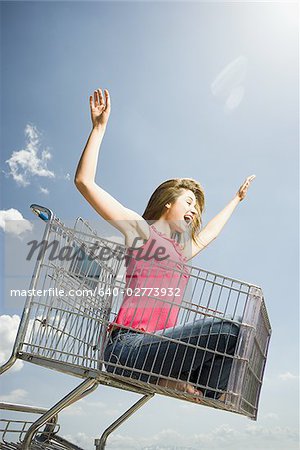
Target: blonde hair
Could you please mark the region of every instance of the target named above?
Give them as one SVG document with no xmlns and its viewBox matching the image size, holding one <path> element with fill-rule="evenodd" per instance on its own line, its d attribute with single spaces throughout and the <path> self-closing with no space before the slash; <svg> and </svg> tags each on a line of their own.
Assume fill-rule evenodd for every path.
<svg viewBox="0 0 300 450">
<path fill-rule="evenodd" d="M 191 229 L 191 236 L 194 242 L 198 243 L 196 237 L 201 228 L 202 222 L 202 213 L 204 210 L 205 202 L 204 191 L 201 185 L 193 179 L 189 178 L 174 178 L 176 179 L 171 179 L 164 182 L 158 186 L 151 196 L 142 217 L 148 222 L 154 222 L 160 218 L 165 211 L 165 207 L 167 203 L 174 203 L 178 197 L 182 194 L 184 189 L 187 189 L 193 192 L 196 198 L 196 203 L 195 208 L 198 214 L 194 218 Z"/>
</svg>

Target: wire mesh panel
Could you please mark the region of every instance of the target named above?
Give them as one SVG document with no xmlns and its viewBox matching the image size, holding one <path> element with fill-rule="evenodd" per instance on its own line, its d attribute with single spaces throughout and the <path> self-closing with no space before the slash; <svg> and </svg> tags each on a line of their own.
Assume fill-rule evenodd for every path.
<svg viewBox="0 0 300 450">
<path fill-rule="evenodd" d="M 23 420 L 18 420 L 0 419 L 0 429 L 1 437 L 0 448 L 5 449 L 16 449 L 21 448 L 21 444 L 24 437 L 29 428 L 33 421 Z M 58 431 L 59 427 L 57 425 L 55 431 L 42 431 L 36 436 L 35 440 L 32 445 L 32 448 L 36 449 L 55 448 L 63 448 L 59 444 L 51 443 L 50 440 L 54 433 Z"/>
<path fill-rule="evenodd" d="M 200 402 L 207 405 L 244 414 L 256 419 L 259 396 L 271 330 L 261 289 L 255 286 L 184 264 L 180 266 L 172 261 L 156 262 L 152 260 L 150 264 L 145 264 L 145 275 L 144 284 L 132 288 L 133 275 L 121 269 L 115 284 L 115 292 L 110 320 L 110 336 L 104 355 L 107 370 L 113 375 L 125 377 L 155 386 L 158 392 L 164 391 L 191 400 L 199 399 L 194 394 L 200 394 Z M 163 315 L 166 326 L 158 331 L 153 331 L 144 320 L 144 316 L 160 320 Z M 170 317 L 176 317 L 175 323 L 172 327 L 168 326 Z M 120 308 L 124 310 L 120 327 Z M 155 271 L 154 284 L 151 275 Z M 166 288 L 166 280 L 171 289 Z M 151 313 L 147 312 L 150 303 Z M 127 304 L 124 309 L 124 297 Z"/>
<path fill-rule="evenodd" d="M 111 306 L 110 296 L 103 294 L 107 286 L 112 287 L 118 270 L 119 262 L 115 257 L 106 262 L 100 250 L 109 248 L 114 254 L 118 248 L 117 244 L 100 239 L 94 235 L 88 235 L 77 230 L 67 228 L 54 222 L 49 225 L 48 239 L 41 242 L 36 249 L 36 255 L 40 263 L 38 271 L 34 276 L 33 288 L 29 292 L 26 334 L 19 347 L 19 351 L 23 356 L 30 355 L 61 363 L 67 365 L 60 370 L 67 370 L 68 364 L 82 368 L 98 369 L 98 351 L 106 332 L 102 327 L 107 321 Z"/>
<path fill-rule="evenodd" d="M 0 419 L 0 448 L 4 450 L 17 449 L 21 449 L 24 437 L 29 428 L 32 424 L 36 414 L 41 414 L 47 411 L 47 409 L 31 406 L 1 403 L 0 406 L 2 416 Z M 38 430 L 30 447 L 34 450 L 40 450 L 55 449 L 59 450 L 66 449 L 79 450 L 75 445 L 70 443 L 56 434 L 60 431 L 60 426 L 57 422 L 57 418 L 51 420 Z"/>
<path fill-rule="evenodd" d="M 167 395 L 246 415 L 251 418 L 256 418 L 259 398 L 271 329 L 261 290 L 253 285 L 194 267 L 170 258 L 146 257 L 141 249 L 133 250 L 110 240 L 100 238 L 83 219 L 78 219 L 75 228 L 68 228 L 55 218 L 48 223 L 47 238 L 34 249 L 38 261 L 26 305 L 18 338 L 18 357 L 68 373 L 84 377 L 93 376 L 104 382 L 126 389 L 131 385 L 143 391 Z"/>
</svg>

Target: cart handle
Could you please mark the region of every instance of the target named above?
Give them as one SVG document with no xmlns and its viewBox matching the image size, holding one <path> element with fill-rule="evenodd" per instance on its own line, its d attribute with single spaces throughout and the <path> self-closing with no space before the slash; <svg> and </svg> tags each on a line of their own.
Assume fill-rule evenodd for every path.
<svg viewBox="0 0 300 450">
<path fill-rule="evenodd" d="M 53 217 L 54 216 L 53 212 L 49 209 L 45 207 L 35 204 L 31 204 L 30 207 L 34 214 L 35 214 L 44 221 L 46 222 L 50 221 Z"/>
</svg>

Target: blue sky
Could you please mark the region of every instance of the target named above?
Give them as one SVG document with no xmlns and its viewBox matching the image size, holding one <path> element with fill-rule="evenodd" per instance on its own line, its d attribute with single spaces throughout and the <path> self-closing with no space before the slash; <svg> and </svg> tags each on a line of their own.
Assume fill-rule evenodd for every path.
<svg viewBox="0 0 300 450">
<path fill-rule="evenodd" d="M 200 181 L 206 191 L 206 209 L 203 219 L 204 224 L 230 201 L 247 175 L 257 174 L 246 199 L 240 204 L 218 239 L 194 260 L 192 264 L 259 285 L 263 288 L 273 330 L 258 420 L 255 424 L 245 418 L 157 396 L 117 431 L 107 448 L 167 448 L 176 446 L 207 449 L 222 448 L 253 450 L 297 449 L 298 379 L 298 170 L 299 131 L 298 126 L 298 9 L 297 3 L 233 2 L 1 2 L 1 196 L 0 228 L 2 242 L 7 244 L 7 237 L 21 243 L 22 230 L 8 227 L 11 220 L 23 218 L 34 223 L 29 207 L 32 202 L 47 205 L 63 220 L 70 221 L 81 215 L 96 226 L 102 221 L 80 195 L 72 181 L 78 160 L 91 128 L 88 97 L 96 87 L 108 88 L 111 94 L 112 112 L 101 150 L 97 174 L 97 182 L 126 206 L 142 213 L 149 197 L 157 185 L 168 178 L 189 176 Z M 84 446 L 131 404 L 135 396 L 118 390 L 101 387 L 92 396 L 62 414 L 63 431 Z M 50 405 L 79 381 L 39 368 L 19 365 L 19 369 L 3 376 L 3 399 L 24 403 Z M 22 302 L 11 302 L 3 289 L 1 325 L 5 336 L 1 350 L 2 359 L 8 356 L 17 322 L 22 310 Z M 2 277 L 5 281 L 14 275 L 9 269 L 14 263 L 5 257 L 2 262 Z M 24 290 L 28 287 L 29 277 L 24 280 Z"/>
</svg>

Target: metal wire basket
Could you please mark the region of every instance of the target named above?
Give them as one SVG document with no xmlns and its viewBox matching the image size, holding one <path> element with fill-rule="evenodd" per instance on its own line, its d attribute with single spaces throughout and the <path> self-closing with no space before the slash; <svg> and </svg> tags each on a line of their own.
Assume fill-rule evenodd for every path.
<svg viewBox="0 0 300 450">
<path fill-rule="evenodd" d="M 73 228 L 68 228 L 46 208 L 32 204 L 32 208 L 46 223 L 43 240 L 35 250 L 37 261 L 11 359 L 2 368 L 2 372 L 8 369 L 17 358 L 82 378 L 84 382 L 43 416 L 42 422 L 50 418 L 72 402 L 95 389 L 99 383 L 143 394 L 143 398 L 109 428 L 104 437 L 96 441 L 97 449 L 104 448 L 107 435 L 146 401 L 157 393 L 244 415 L 252 419 L 256 419 L 271 330 L 262 290 L 257 286 L 217 274 L 189 265 L 168 260 L 145 262 L 145 272 L 156 273 L 154 277 L 145 276 L 145 284 L 137 292 L 132 283 L 134 271 L 127 271 L 134 262 L 124 245 L 102 238 L 80 217 Z M 116 323 L 116 318 L 125 297 L 132 304 L 134 318 L 147 306 L 166 314 L 165 326 L 159 330 L 139 329 L 129 322 L 121 326 Z M 23 449 L 28 448 L 35 431 L 37 424 L 32 426 L 23 442 Z M 137 342 L 135 350 L 128 353 L 127 346 L 131 338 Z M 176 316 L 176 326 L 168 327 L 168 319 Z M 176 298 L 176 289 L 182 289 L 179 299 Z M 202 394 L 200 398 L 194 398 L 197 391 Z M 170 288 L 165 291 L 167 278 Z M 190 386 L 197 390 L 191 393 Z"/>
</svg>

